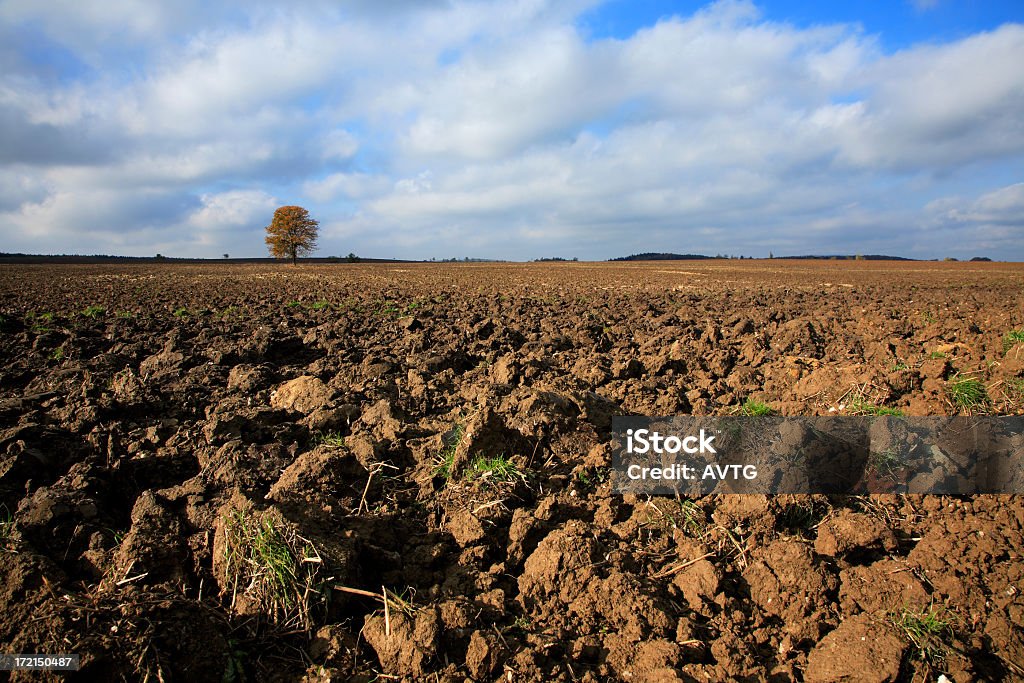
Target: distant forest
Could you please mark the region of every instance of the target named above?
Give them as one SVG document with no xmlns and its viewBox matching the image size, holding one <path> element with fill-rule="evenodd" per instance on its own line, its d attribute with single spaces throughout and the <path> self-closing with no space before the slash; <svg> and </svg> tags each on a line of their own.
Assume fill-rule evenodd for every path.
<svg viewBox="0 0 1024 683">
<path fill-rule="evenodd" d="M 609 259 L 609 261 L 628 261 L 677 260 L 699 260 L 719 258 L 726 258 L 722 256 L 710 256 L 694 254 L 656 253 L 647 253 L 635 254 L 628 256 Z"/>
<path fill-rule="evenodd" d="M 651 261 L 729 259 L 749 259 L 754 257 L 722 255 L 711 256 L 696 254 L 655 253 L 648 252 L 610 259 L 608 261 Z M 868 254 L 870 255 L 809 255 L 768 257 L 772 258 L 802 260 L 857 260 L 880 261 L 913 261 L 918 260 L 898 256 L 880 255 Z M 975 257 L 969 260 L 975 262 L 988 262 L 992 260 L 987 257 Z M 947 258 L 946 261 L 958 261 L 954 258 Z M 936 261 L 940 259 L 932 259 Z"/>
</svg>

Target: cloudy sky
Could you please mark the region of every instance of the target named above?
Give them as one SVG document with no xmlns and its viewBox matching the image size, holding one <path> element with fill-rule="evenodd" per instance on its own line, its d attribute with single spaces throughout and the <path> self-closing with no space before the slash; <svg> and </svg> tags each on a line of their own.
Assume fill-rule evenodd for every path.
<svg viewBox="0 0 1024 683">
<path fill-rule="evenodd" d="M 727 0 L 712 3 L 567 0 L 293 0 L 289 2 L 0 0 L 0 252 L 204 256 L 266 256 L 262 232 L 277 205 L 300 204 L 321 222 L 321 254 L 411 258 L 489 257 L 515 260 L 554 256 L 602 259 L 643 251 L 738 254 L 883 253 L 919 258 L 966 257 L 1024 260 L 1024 3 L 1012 1 L 914 0 L 848 4 Z"/>
</svg>

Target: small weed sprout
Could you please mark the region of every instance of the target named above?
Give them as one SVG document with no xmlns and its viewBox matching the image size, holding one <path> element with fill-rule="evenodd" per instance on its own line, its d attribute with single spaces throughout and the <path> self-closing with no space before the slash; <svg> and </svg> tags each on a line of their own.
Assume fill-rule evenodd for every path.
<svg viewBox="0 0 1024 683">
<path fill-rule="evenodd" d="M 758 417 L 771 416 L 777 413 L 772 407 L 765 403 L 748 398 L 744 402 L 738 409 L 738 413 L 743 416 Z"/>
<path fill-rule="evenodd" d="M 60 361 L 64 360 L 65 356 L 65 351 L 63 346 L 59 346 L 52 352 L 50 358 L 55 361 Z"/>
<path fill-rule="evenodd" d="M 944 658 L 946 651 L 945 638 L 952 634 L 951 624 L 943 610 L 930 606 L 926 610 L 915 611 L 906 607 L 889 615 L 890 621 L 897 627 L 910 643 L 915 657 L 920 660 L 930 662 L 939 662 Z"/>
<path fill-rule="evenodd" d="M 251 510 L 235 509 L 225 518 L 224 535 L 225 576 L 233 608 L 241 594 L 251 601 L 275 623 L 290 626 L 300 625 L 307 630 L 312 627 L 314 612 L 324 598 L 318 576 L 322 561 L 314 546 L 285 525 L 279 517 L 269 512 L 261 514 Z"/>
<path fill-rule="evenodd" d="M 902 460 L 897 452 L 891 448 L 887 450 L 876 452 L 871 452 L 868 459 L 868 470 L 876 474 L 881 477 L 887 477 L 891 476 L 903 466 Z"/>
<path fill-rule="evenodd" d="M 464 437 L 464 427 L 460 424 L 456 424 L 444 440 L 444 447 L 438 457 L 434 471 L 435 476 L 439 476 L 449 481 L 453 475 L 453 468 L 455 455 L 459 445 Z"/>
<path fill-rule="evenodd" d="M 530 618 L 525 615 L 518 615 L 512 623 L 513 628 L 525 633 L 532 631 L 532 624 Z"/>
<path fill-rule="evenodd" d="M 189 311 L 186 307 L 180 307 L 173 312 L 173 316 L 180 319 L 186 318 L 191 315 Z"/>
<path fill-rule="evenodd" d="M 395 592 L 389 589 L 384 588 L 384 594 L 388 602 L 389 610 L 401 613 L 408 617 L 413 617 L 418 610 L 413 601 L 415 593 L 415 589 L 411 587 L 407 587 L 399 592 Z"/>
<path fill-rule="evenodd" d="M 847 405 L 847 409 L 851 414 L 858 415 L 885 416 L 902 416 L 902 412 L 898 409 L 891 407 L 879 405 L 869 400 L 860 392 L 857 392 L 851 399 Z"/>
<path fill-rule="evenodd" d="M 464 470 L 463 477 L 466 481 L 479 480 L 493 482 L 511 482 L 518 479 L 525 481 L 526 476 L 512 461 L 509 457 L 503 453 L 496 456 L 491 456 L 480 454 L 470 461 Z M 441 477 L 448 483 L 455 477 L 454 469 L 456 453 L 465 435 L 465 428 L 460 424 L 456 424 L 444 439 L 444 447 L 435 460 L 434 475 Z"/>
<path fill-rule="evenodd" d="M 1024 378 L 1014 378 L 1007 380 L 1003 388 L 1003 394 L 1005 399 L 1013 406 L 1017 406 L 1024 405 Z"/>
<path fill-rule="evenodd" d="M 0 504 L 0 550 L 13 550 L 13 541 L 14 523 L 12 514 L 5 505 Z"/>
<path fill-rule="evenodd" d="M 331 306 L 329 302 L 325 300 L 319 300 L 311 305 L 311 309 L 315 311 L 321 311 L 327 309 Z"/>
<path fill-rule="evenodd" d="M 1008 353 L 1010 349 L 1016 345 L 1024 343 L 1024 328 L 1009 330 L 1003 338 L 1003 345 L 1004 353 Z"/>
<path fill-rule="evenodd" d="M 509 482 L 519 479 L 525 480 L 525 475 L 507 456 L 501 454 L 497 456 L 479 456 L 473 460 L 466 472 L 466 479 L 471 481 L 476 479 Z"/>
<path fill-rule="evenodd" d="M 31 331 L 37 334 L 44 334 L 50 332 L 49 322 L 51 324 L 55 317 L 53 313 L 45 313 L 37 315 L 34 311 L 29 311 L 25 316 L 25 320 L 29 323 Z"/>
<path fill-rule="evenodd" d="M 325 445 L 333 447 L 345 447 L 345 436 L 340 432 L 334 431 L 332 432 L 322 433 L 318 434 L 316 441 L 317 445 Z"/>
<path fill-rule="evenodd" d="M 679 529 L 692 538 L 700 539 L 707 535 L 709 527 L 704 510 L 694 501 L 690 499 L 668 501 L 663 506 L 651 501 L 646 504 L 658 514 L 657 519 L 648 513 L 648 522 L 666 531 L 674 529 Z"/>
<path fill-rule="evenodd" d="M 82 316 L 92 319 L 96 319 L 105 314 L 106 310 L 104 307 L 96 305 L 90 305 L 81 312 Z"/>
<path fill-rule="evenodd" d="M 682 501 L 679 505 L 681 520 L 681 526 L 682 530 L 692 537 L 701 538 L 707 533 L 708 525 L 704 511 L 695 501 L 687 499 Z"/>
<path fill-rule="evenodd" d="M 297 308 L 302 306 L 301 302 L 296 300 L 292 300 L 294 301 L 291 301 L 286 304 L 287 308 Z"/>
<path fill-rule="evenodd" d="M 362 589 L 334 584 L 333 588 L 340 591 L 373 599 L 381 603 L 385 609 L 378 610 L 375 614 L 382 612 L 386 615 L 396 612 L 403 614 L 408 617 L 413 617 L 419 609 L 413 602 L 416 593 L 415 588 L 408 586 L 399 593 L 382 586 L 379 593 L 369 591 Z"/>
<path fill-rule="evenodd" d="M 585 488 L 595 487 L 606 482 L 610 473 L 610 468 L 606 467 L 597 467 L 595 468 L 581 468 L 576 472 L 575 477 L 578 483 Z"/>
<path fill-rule="evenodd" d="M 804 532 L 811 530 L 821 522 L 831 511 L 831 506 L 826 502 L 821 502 L 807 497 L 785 506 L 778 518 L 784 528 Z"/>
<path fill-rule="evenodd" d="M 946 388 L 947 398 L 955 408 L 968 414 L 986 407 L 990 402 L 986 388 L 983 382 L 977 378 L 962 376 L 958 373 L 949 382 Z"/>
</svg>

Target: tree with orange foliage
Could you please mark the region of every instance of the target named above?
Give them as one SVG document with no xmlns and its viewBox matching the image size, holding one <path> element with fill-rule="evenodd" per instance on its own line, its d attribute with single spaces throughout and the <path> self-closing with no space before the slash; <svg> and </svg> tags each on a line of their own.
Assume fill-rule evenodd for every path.
<svg viewBox="0 0 1024 683">
<path fill-rule="evenodd" d="M 298 206 L 283 206 L 276 209 L 271 224 L 265 228 L 267 234 L 265 241 L 273 258 L 290 258 L 295 265 L 298 256 L 312 254 L 317 248 L 318 222 L 310 217 L 307 210 Z"/>
</svg>

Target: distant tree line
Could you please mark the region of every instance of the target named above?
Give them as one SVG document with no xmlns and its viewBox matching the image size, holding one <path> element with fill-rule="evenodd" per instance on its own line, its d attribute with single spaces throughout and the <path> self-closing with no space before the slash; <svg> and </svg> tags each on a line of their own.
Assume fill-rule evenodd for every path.
<svg viewBox="0 0 1024 683">
<path fill-rule="evenodd" d="M 710 256 L 698 254 L 687 254 L 665 253 L 647 252 L 645 253 L 635 254 L 628 256 L 609 259 L 611 261 L 637 261 L 660 260 L 702 260 L 707 259 L 724 258 L 720 255 L 716 256 Z"/>
<path fill-rule="evenodd" d="M 685 254 L 649 252 L 627 256 L 609 259 L 609 261 L 702 260 L 727 259 L 750 259 L 754 258 L 741 255 L 719 254 L 712 256 L 697 254 Z M 872 254 L 838 255 L 800 255 L 776 257 L 771 252 L 768 258 L 778 258 L 796 260 L 857 260 L 880 261 L 914 261 L 919 260 L 904 257 Z M 975 257 L 969 260 L 975 262 L 989 262 L 993 259 L 987 257 Z M 952 262 L 959 261 L 955 258 L 949 257 L 941 260 Z M 537 259 L 541 260 L 561 260 L 559 259 Z M 935 262 L 941 259 L 930 259 Z"/>
</svg>

